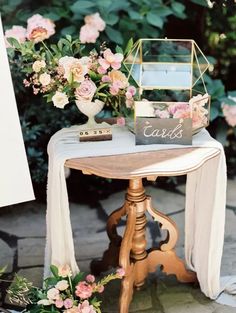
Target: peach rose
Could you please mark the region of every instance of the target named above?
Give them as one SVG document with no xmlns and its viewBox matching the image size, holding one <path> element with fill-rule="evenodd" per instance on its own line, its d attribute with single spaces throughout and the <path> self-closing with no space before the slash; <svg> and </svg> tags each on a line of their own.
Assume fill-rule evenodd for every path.
<svg viewBox="0 0 236 313">
<path fill-rule="evenodd" d="M 55 25 L 50 19 L 46 18 L 45 18 L 39 14 L 36 14 L 27 20 L 27 39 L 34 41 L 36 43 L 44 40 L 49 38 L 49 37 L 55 33 Z"/>
<path fill-rule="evenodd" d="M 92 26 L 99 31 L 103 31 L 105 29 L 106 25 L 106 24 L 102 18 L 101 17 L 99 13 L 97 11 L 97 13 L 90 15 L 86 16 L 84 20 L 86 25 L 87 24 L 88 24 Z"/>
<path fill-rule="evenodd" d="M 88 72 L 88 66 L 83 58 L 79 59 L 73 57 L 65 56 L 59 59 L 59 66 L 61 66 L 63 68 L 64 72 L 64 78 L 65 78 L 69 81 L 72 77 L 73 79 L 73 81 L 82 82 L 84 79 L 85 74 L 89 73 Z"/>
<path fill-rule="evenodd" d="M 120 87 L 118 88 L 122 89 L 127 87 L 128 85 L 128 81 L 127 77 L 120 71 L 118 70 L 112 70 L 112 71 L 108 73 L 108 75 L 110 79 L 114 86 L 114 83 L 118 83 Z"/>
<path fill-rule="evenodd" d="M 69 265 L 67 263 L 66 265 L 60 266 L 58 266 L 58 274 L 60 277 L 64 277 L 63 278 L 72 276 L 72 273 Z"/>
</svg>

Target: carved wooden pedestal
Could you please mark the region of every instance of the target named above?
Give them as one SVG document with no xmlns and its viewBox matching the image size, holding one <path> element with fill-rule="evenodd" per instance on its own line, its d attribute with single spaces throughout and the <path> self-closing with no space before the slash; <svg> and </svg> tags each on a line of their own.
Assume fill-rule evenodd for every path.
<svg viewBox="0 0 236 313">
<path fill-rule="evenodd" d="M 112 213 L 109 218 L 107 224 L 107 231 L 110 241 L 109 249 L 105 252 L 101 261 L 92 263 L 91 269 L 96 272 L 104 271 L 110 266 L 115 266 L 119 265 L 125 269 L 126 274 L 122 282 L 122 287 L 120 297 L 120 313 L 127 313 L 132 297 L 134 287 L 138 288 L 143 285 L 149 272 L 155 272 L 158 265 L 162 265 L 162 270 L 167 274 L 175 274 L 178 280 L 182 282 L 193 282 L 197 281 L 195 273 L 188 271 L 185 267 L 184 263 L 176 254 L 174 250 L 178 237 L 178 231 L 174 222 L 168 217 L 154 209 L 151 204 L 151 198 L 145 194 L 142 182 L 142 178 L 130 179 L 125 201 L 124 206 Z M 168 232 L 166 240 L 160 243 L 160 246 L 152 249 L 149 253 L 146 250 L 146 211 L 151 215 L 154 220 L 160 223 L 162 229 L 164 229 Z M 127 216 L 126 225 L 123 240 L 118 234 L 116 228 L 122 216 Z"/>
</svg>

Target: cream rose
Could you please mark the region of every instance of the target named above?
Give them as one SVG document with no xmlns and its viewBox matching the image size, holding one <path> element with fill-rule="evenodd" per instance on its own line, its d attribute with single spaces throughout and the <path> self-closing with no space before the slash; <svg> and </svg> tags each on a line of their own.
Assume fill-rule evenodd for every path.
<svg viewBox="0 0 236 313">
<path fill-rule="evenodd" d="M 44 60 L 38 61 L 40 60 L 38 60 L 34 62 L 32 66 L 32 67 L 35 73 L 36 71 L 36 73 L 40 72 L 41 69 L 46 67 L 46 64 Z"/>
<path fill-rule="evenodd" d="M 66 94 L 62 92 L 56 91 L 55 95 L 52 98 L 52 99 L 54 106 L 59 108 L 63 109 L 66 104 L 69 103 L 68 98 Z"/>
<path fill-rule="evenodd" d="M 68 282 L 66 280 L 62 280 L 58 282 L 55 286 L 55 288 L 61 291 L 62 291 L 66 290 L 69 286 Z"/>
<path fill-rule="evenodd" d="M 39 78 L 40 83 L 44 86 L 48 86 L 46 85 L 50 84 L 51 80 L 51 78 L 50 74 L 44 73 L 40 75 Z"/>
<path fill-rule="evenodd" d="M 69 81 L 72 77 L 73 79 L 73 81 L 82 82 L 84 79 L 85 74 L 89 73 L 88 72 L 88 67 L 84 59 L 83 58 L 79 59 L 72 57 L 71 57 L 66 56 L 59 59 L 59 66 L 62 66 L 64 70 L 64 78 L 65 78 Z"/>
<path fill-rule="evenodd" d="M 95 93 L 97 88 L 95 84 L 92 80 L 84 80 L 80 85 L 77 89 L 76 87 L 75 95 L 78 101 L 79 100 L 87 100 L 91 101 Z"/>
<path fill-rule="evenodd" d="M 48 290 L 47 293 L 47 298 L 50 300 L 55 300 L 59 299 L 59 290 L 55 288 L 52 288 Z"/>
</svg>

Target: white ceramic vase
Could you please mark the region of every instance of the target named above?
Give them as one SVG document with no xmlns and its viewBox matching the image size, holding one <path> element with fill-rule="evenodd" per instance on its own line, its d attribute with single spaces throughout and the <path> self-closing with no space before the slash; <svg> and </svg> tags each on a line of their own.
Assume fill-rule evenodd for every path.
<svg viewBox="0 0 236 313">
<path fill-rule="evenodd" d="M 104 102 L 103 102 L 99 100 L 95 100 L 94 102 L 90 101 L 81 101 L 77 100 L 75 101 L 78 108 L 81 112 L 82 113 L 88 117 L 88 121 L 82 126 L 85 126 L 85 128 L 95 128 L 99 126 L 99 124 L 95 121 L 94 117 L 102 110 L 104 106 Z"/>
</svg>

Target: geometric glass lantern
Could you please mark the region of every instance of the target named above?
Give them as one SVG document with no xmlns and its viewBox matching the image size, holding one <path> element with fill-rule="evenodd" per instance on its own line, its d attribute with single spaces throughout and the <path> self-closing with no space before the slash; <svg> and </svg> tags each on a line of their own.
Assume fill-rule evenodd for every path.
<svg viewBox="0 0 236 313">
<path fill-rule="evenodd" d="M 208 125 L 209 121 L 209 112 L 210 98 L 207 92 L 205 84 L 203 79 L 203 75 L 209 66 L 209 62 L 204 55 L 194 40 L 176 39 L 141 39 L 136 42 L 124 61 L 124 64 L 128 72 L 128 78 L 134 80 L 138 86 L 139 96 L 155 103 L 161 102 L 163 108 L 163 103 L 169 104 L 175 102 L 188 103 L 192 106 L 193 122 L 194 120 L 194 110 L 198 110 L 197 106 L 200 105 L 199 109 L 205 110 L 204 117 L 201 124 L 195 127 L 194 132 Z"/>
</svg>

